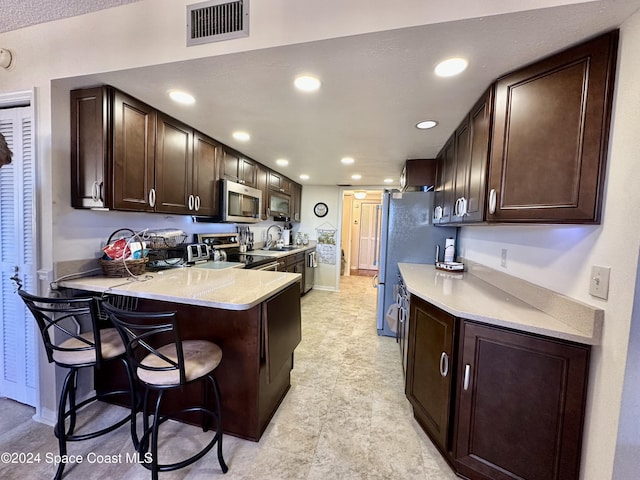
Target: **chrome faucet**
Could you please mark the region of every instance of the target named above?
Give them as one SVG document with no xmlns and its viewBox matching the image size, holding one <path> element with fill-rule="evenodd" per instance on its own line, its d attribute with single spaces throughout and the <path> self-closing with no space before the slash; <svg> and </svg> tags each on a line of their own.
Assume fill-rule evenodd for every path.
<svg viewBox="0 0 640 480">
<path fill-rule="evenodd" d="M 278 238 L 281 238 L 283 230 L 279 225 L 275 224 L 270 226 L 267 230 L 266 235 L 266 248 L 268 249 L 273 247 L 276 243 L 270 234 L 270 230 L 275 227 L 278 231 Z"/>
</svg>

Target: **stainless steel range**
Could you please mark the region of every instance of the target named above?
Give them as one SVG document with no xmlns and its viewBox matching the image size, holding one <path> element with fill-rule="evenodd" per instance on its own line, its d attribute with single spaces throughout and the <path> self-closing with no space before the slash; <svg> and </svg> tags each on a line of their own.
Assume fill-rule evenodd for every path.
<svg viewBox="0 0 640 480">
<path fill-rule="evenodd" d="M 247 269 L 271 270 L 277 271 L 278 262 L 274 257 L 263 255 L 257 255 L 250 252 L 240 252 L 240 245 L 238 233 L 206 233 L 204 234 L 195 234 L 195 242 L 208 245 L 211 250 L 211 259 L 222 261 L 243 263 Z"/>
</svg>

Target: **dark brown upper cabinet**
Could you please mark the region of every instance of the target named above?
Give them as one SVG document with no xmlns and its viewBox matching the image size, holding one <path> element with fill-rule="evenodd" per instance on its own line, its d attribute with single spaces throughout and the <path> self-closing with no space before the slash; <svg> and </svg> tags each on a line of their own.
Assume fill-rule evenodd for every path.
<svg viewBox="0 0 640 480">
<path fill-rule="evenodd" d="M 268 220 L 269 206 L 268 202 L 269 196 L 269 182 L 270 172 L 267 168 L 260 164 L 257 164 L 257 184 L 256 188 L 260 190 L 262 194 L 262 205 L 261 220 Z"/>
<path fill-rule="evenodd" d="M 253 161 L 245 157 L 240 153 L 226 147 L 223 147 L 223 158 L 222 162 L 223 172 L 223 176 L 229 180 L 245 185 L 257 188 L 257 178 L 258 170 L 256 162 Z"/>
<path fill-rule="evenodd" d="M 455 141 L 454 182 L 453 200 L 451 222 L 456 223 L 480 222 L 485 220 L 486 192 L 489 155 L 489 139 L 493 91 L 491 87 L 478 101 L 454 134 Z"/>
<path fill-rule="evenodd" d="M 433 159 L 407 159 L 400 176 L 400 185 L 402 191 L 415 191 L 420 190 L 426 187 L 434 187 L 437 182 L 437 160 Z"/>
<path fill-rule="evenodd" d="M 113 140 L 113 147 L 108 152 L 108 164 L 111 168 L 112 175 L 106 187 L 112 189 L 111 196 L 112 204 L 108 206 L 118 210 L 153 211 L 155 200 L 155 170 L 156 110 L 149 106 L 119 91 L 106 87 L 107 91 L 113 97 L 111 115 L 107 122 L 108 128 L 112 129 Z"/>
<path fill-rule="evenodd" d="M 156 111 L 147 105 L 110 87 L 100 87 L 71 91 L 71 170 L 72 180 L 71 203 L 74 208 L 110 208 L 126 210 L 149 211 L 155 172 L 155 137 Z"/>
<path fill-rule="evenodd" d="M 154 191 L 155 195 L 154 207 L 156 211 L 167 213 L 184 213 L 194 210 L 194 197 L 192 193 L 193 173 L 193 130 L 188 126 L 162 113 L 158 113 L 157 117 L 156 144 L 156 171 Z"/>
<path fill-rule="evenodd" d="M 217 215 L 219 199 L 217 180 L 219 174 L 217 163 L 219 144 L 181 122 L 109 86 L 71 91 L 72 145 L 72 206 L 79 208 L 111 208 L 115 210 L 207 215 Z"/>
<path fill-rule="evenodd" d="M 271 193 L 283 196 L 288 206 L 293 201 L 298 222 L 302 187 L 292 181 L 170 116 L 110 86 L 97 87 L 70 91 L 71 135 L 71 203 L 74 208 L 88 208 L 190 215 L 201 217 L 217 217 L 220 209 L 220 177 L 259 189 L 263 192 L 263 220 L 268 220 Z M 287 205 L 286 211 L 276 215 L 289 217 L 292 213 Z M 282 202 L 276 202 L 279 209 Z"/>
<path fill-rule="evenodd" d="M 292 202 L 292 206 L 293 212 L 292 217 L 292 221 L 297 223 L 301 221 L 301 206 L 302 190 L 302 186 L 297 183 L 293 183 Z"/>
<path fill-rule="evenodd" d="M 435 190 L 433 220 L 434 224 L 446 224 L 451 222 L 453 205 L 454 182 L 455 176 L 455 140 L 452 135 L 437 156 L 438 180 Z"/>
<path fill-rule="evenodd" d="M 196 215 L 209 216 L 215 216 L 219 214 L 220 210 L 219 169 L 219 157 L 221 153 L 221 146 L 211 138 L 197 131 L 194 131 L 193 146 L 193 178 L 192 182 L 193 206 L 193 210 Z"/>
<path fill-rule="evenodd" d="M 270 171 L 269 180 L 269 188 L 273 190 L 284 194 L 291 195 L 292 191 L 293 183 L 291 180 L 275 171 Z"/>
<path fill-rule="evenodd" d="M 487 220 L 505 222 L 592 223 L 600 223 L 600 218 L 614 83 L 618 34 L 616 30 L 542 60 L 498 79 L 496 83 L 492 146 L 490 161 L 489 202 Z"/>
<path fill-rule="evenodd" d="M 71 200 L 73 208 L 104 208 L 111 203 L 110 189 L 105 189 L 107 170 L 109 146 L 109 134 L 107 114 L 110 103 L 108 92 L 103 88 L 99 87 L 77 91 L 72 91 L 70 95 L 71 107 Z"/>
</svg>

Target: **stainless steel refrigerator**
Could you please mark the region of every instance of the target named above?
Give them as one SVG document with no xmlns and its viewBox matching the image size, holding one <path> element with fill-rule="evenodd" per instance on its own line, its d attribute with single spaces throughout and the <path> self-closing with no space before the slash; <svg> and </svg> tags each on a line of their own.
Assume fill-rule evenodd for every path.
<svg viewBox="0 0 640 480">
<path fill-rule="evenodd" d="M 396 303 L 397 286 L 399 282 L 399 274 L 398 263 L 435 264 L 436 245 L 440 246 L 440 261 L 443 257 L 446 238 L 456 238 L 457 227 L 434 226 L 432 222 L 433 202 L 434 192 L 407 192 L 385 191 L 381 208 L 381 225 L 377 304 L 377 330 L 379 335 L 397 336 L 385 319 L 385 315 L 392 304 Z"/>
</svg>

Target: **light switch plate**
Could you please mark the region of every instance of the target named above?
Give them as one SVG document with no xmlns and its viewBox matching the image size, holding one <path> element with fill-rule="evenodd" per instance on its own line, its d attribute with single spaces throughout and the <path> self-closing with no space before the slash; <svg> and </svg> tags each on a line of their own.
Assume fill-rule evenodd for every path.
<svg viewBox="0 0 640 480">
<path fill-rule="evenodd" d="M 608 298 L 609 281 L 610 275 L 610 267 L 603 267 L 593 265 L 591 271 L 589 293 L 593 296 L 604 299 Z"/>
</svg>

